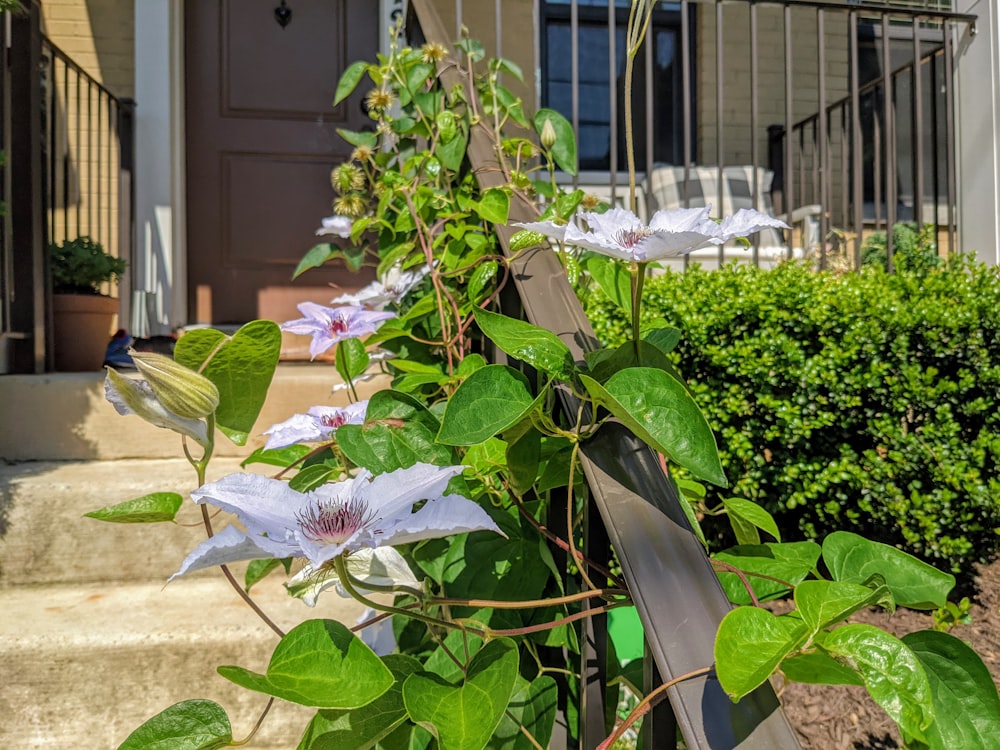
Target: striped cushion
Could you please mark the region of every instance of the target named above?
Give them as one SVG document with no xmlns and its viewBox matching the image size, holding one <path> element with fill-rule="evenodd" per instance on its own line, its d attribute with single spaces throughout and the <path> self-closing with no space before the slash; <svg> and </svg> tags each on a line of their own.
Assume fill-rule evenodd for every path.
<svg viewBox="0 0 1000 750">
<path fill-rule="evenodd" d="M 688 167 L 687 194 L 690 207 L 699 207 L 712 204 L 714 216 L 729 215 L 741 208 L 754 208 L 751 186 L 753 179 L 753 166 L 732 166 L 723 168 L 723 188 L 720 205 L 718 186 L 719 169 L 708 165 Z M 684 166 L 657 166 L 651 173 L 649 183 L 652 210 L 669 209 L 684 207 Z M 758 167 L 757 174 L 760 205 L 756 208 L 766 213 L 772 213 L 770 193 L 773 174 L 770 170 Z"/>
<path fill-rule="evenodd" d="M 721 199 L 718 187 L 719 168 L 710 166 L 693 166 L 688 168 L 687 191 L 687 204 L 685 200 L 684 167 L 663 165 L 654 168 L 644 186 L 649 196 L 650 214 L 658 210 L 711 205 L 713 218 L 730 215 L 742 208 L 754 208 L 773 216 L 773 207 L 770 194 L 773 173 L 769 170 L 757 167 L 758 205 L 755 207 L 752 189 L 754 170 L 752 166 L 732 166 L 723 168 Z M 764 229 L 756 239 L 762 247 L 783 247 L 785 243 L 778 230 Z"/>
</svg>

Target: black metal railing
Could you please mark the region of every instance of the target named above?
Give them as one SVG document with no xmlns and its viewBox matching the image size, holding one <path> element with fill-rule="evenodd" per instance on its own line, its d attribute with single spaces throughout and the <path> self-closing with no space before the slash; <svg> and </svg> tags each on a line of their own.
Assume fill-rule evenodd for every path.
<svg viewBox="0 0 1000 750">
<path fill-rule="evenodd" d="M 584 521 L 584 553 L 598 560 L 613 545 L 645 631 L 644 683 L 647 690 L 713 663 L 714 638 L 718 625 L 730 606 L 705 553 L 686 519 L 679 496 L 664 474 L 656 456 L 621 425 L 611 421 L 581 447 L 581 461 L 590 490 L 591 503 Z M 800 747 L 769 683 L 733 705 L 712 674 L 677 683 L 665 692 L 669 698 L 644 718 L 646 748 L 676 747 L 678 730 L 689 750 L 733 748 L 774 750 Z M 513 284 L 502 301 L 505 314 L 519 316 L 557 333 L 578 360 L 598 345 L 594 332 L 554 253 L 537 248 L 519 253 L 511 262 Z M 604 740 L 604 698 L 608 678 L 607 615 L 599 614 L 587 619 L 581 637 L 579 747 L 590 750 Z M 413 44 L 429 41 L 448 43 L 450 36 L 430 0 L 411 0 L 408 36 Z M 498 185 L 503 180 L 488 133 L 473 128 L 468 153 L 472 169 L 483 188 Z M 531 208 L 515 200 L 510 211 L 510 222 L 531 219 Z M 445 65 L 440 72 L 446 88 L 459 82 L 457 68 Z M 496 227 L 500 244 L 507 251 L 514 226 Z M 571 416 L 578 410 L 573 396 L 562 390 L 563 409 Z M 552 747 L 567 747 L 563 738 L 553 738 Z"/>
<path fill-rule="evenodd" d="M 0 372 L 45 372 L 51 361 L 47 334 L 50 326 L 47 245 L 87 235 L 100 243 L 110 252 L 131 262 L 133 239 L 133 101 L 116 97 L 42 34 L 38 0 L 20 0 L 20 7 L 0 16 L 5 56 L 0 77 L 0 131 L 4 156 L 0 198 L 7 206 L 0 223 Z M 131 292 L 127 275 L 117 289 L 125 309 Z"/>
<path fill-rule="evenodd" d="M 758 262 L 790 256 L 813 256 L 822 265 L 839 237 L 850 261 L 857 263 L 863 238 L 900 220 L 936 224 L 942 254 L 956 249 L 955 137 L 952 69 L 954 37 L 974 31 L 975 15 L 950 12 L 950 3 L 938 0 L 681 0 L 658 3 L 637 67 L 633 122 L 645 211 L 710 203 L 719 215 L 747 205 L 786 218 L 794 227 L 776 242 L 756 236 L 752 253 L 726 247 L 694 254 L 702 264 L 742 257 Z M 518 43 L 525 35 L 521 8 L 505 17 L 500 4 L 434 0 L 456 35 L 465 26 L 492 51 L 514 58 L 524 70 L 538 71 L 538 97 L 533 88 L 523 90 L 527 102 L 558 109 L 572 122 L 580 140 L 581 167 L 589 172 L 575 183 L 600 188 L 602 194 L 620 202 L 623 192 L 623 39 L 628 3 L 624 0 L 539 0 L 534 49 Z"/>
</svg>

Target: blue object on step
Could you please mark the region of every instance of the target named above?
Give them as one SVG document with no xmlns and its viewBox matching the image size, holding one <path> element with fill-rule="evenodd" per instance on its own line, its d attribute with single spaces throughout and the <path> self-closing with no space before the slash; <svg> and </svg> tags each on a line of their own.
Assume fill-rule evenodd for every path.
<svg viewBox="0 0 1000 750">
<path fill-rule="evenodd" d="M 132 346 L 133 340 L 126 330 L 120 328 L 115 334 L 108 345 L 106 352 L 104 364 L 108 366 L 119 368 L 133 368 L 134 364 L 128 350 Z"/>
</svg>

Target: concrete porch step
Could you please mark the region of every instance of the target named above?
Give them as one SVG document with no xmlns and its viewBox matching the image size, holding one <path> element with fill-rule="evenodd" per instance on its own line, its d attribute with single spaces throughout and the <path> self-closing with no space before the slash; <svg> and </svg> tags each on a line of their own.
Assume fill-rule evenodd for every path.
<svg viewBox="0 0 1000 750">
<path fill-rule="evenodd" d="M 104 372 L 88 373 L 51 373 L 39 375 L 0 375 L 0 458 L 9 461 L 117 459 L 130 458 L 172 458 L 182 456 L 180 437 L 171 431 L 154 427 L 134 416 L 121 417 L 106 400 L 104 394 Z M 262 430 L 314 405 L 347 405 L 347 391 L 331 392 L 332 387 L 341 381 L 332 363 L 280 363 L 266 401 L 246 447 L 235 446 L 221 435 L 216 442 L 216 455 L 244 457 L 263 444 Z M 358 386 L 359 398 L 367 398 L 372 392 L 388 386 L 389 377 L 379 375 Z"/>
<path fill-rule="evenodd" d="M 86 512 L 155 492 L 176 492 L 187 498 L 197 484 L 195 472 L 185 459 L 133 460 L 112 461 L 30 462 L 0 466 L 0 590 L 12 586 L 108 584 L 146 582 L 162 586 L 188 553 L 205 538 L 200 508 L 188 499 L 177 514 L 177 523 L 133 524 L 107 523 L 83 516 Z M 240 470 L 239 458 L 221 457 L 210 462 L 208 481 Z M 228 522 L 224 516 L 213 521 L 217 531 Z"/>
<path fill-rule="evenodd" d="M 216 667 L 228 663 L 263 672 L 278 640 L 214 568 L 166 584 L 166 579 L 204 534 L 200 528 L 166 524 L 114 525 L 81 517 L 88 510 L 158 490 L 189 491 L 195 476 L 184 459 L 18 463 L 0 466 L 0 717 L 0 748 L 106 750 L 114 748 L 147 719 L 176 702 L 194 698 L 213 699 L 227 710 L 237 740 L 246 737 L 267 699 L 234 686 L 216 673 Z M 306 619 L 329 618 L 353 625 L 362 611 L 361 605 L 328 592 L 314 610 L 287 595 L 277 574 L 254 586 L 253 597 L 285 632 Z M 251 747 L 267 750 L 294 750 L 313 711 L 278 701 Z M 210 479 L 238 469 L 239 459 L 224 458 L 212 463 Z M 183 508 L 180 520 L 197 522 L 201 514 L 192 502 Z M 233 566 L 239 580 L 242 566 Z"/>
<path fill-rule="evenodd" d="M 238 597 L 218 573 L 213 578 L 180 580 L 163 589 L 162 584 L 32 586 L 0 589 L 0 673 L 4 674 L 0 697 L 0 748 L 105 750 L 117 747 L 137 726 L 174 703 L 196 697 L 215 701 L 227 711 L 236 739 L 246 737 L 266 703 L 266 696 L 239 688 L 216 673 L 216 666 L 230 664 L 264 672 L 278 639 Z M 276 579 L 254 588 L 255 597 L 271 618 L 286 630 L 306 619 L 326 616 L 352 625 L 363 609 L 355 602 L 328 595 L 313 610 L 287 596 Z M 293 750 L 315 710 L 278 700 L 250 747 L 266 750 Z"/>
</svg>

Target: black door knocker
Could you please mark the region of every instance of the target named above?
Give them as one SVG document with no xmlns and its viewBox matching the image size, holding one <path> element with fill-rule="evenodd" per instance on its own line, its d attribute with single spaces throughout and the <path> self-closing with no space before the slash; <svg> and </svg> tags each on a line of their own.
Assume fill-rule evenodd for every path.
<svg viewBox="0 0 1000 750">
<path fill-rule="evenodd" d="M 274 17 L 278 24 L 284 29 L 290 22 L 292 15 L 292 10 L 287 5 L 285 0 L 281 0 L 280 5 L 274 9 Z"/>
</svg>

